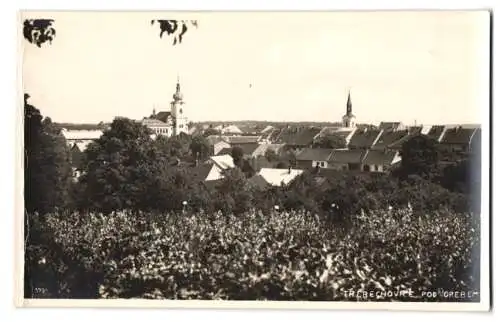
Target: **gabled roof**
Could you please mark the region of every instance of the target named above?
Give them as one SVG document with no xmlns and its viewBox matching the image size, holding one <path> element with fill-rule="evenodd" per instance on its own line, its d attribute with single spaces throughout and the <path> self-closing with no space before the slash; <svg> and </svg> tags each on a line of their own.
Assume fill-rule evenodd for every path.
<svg viewBox="0 0 500 322">
<path fill-rule="evenodd" d="M 387 166 L 392 164 L 398 154 L 397 152 L 393 151 L 389 151 L 385 152 L 383 151 L 369 150 L 362 162 L 363 164 L 376 165 L 387 165 Z"/>
<path fill-rule="evenodd" d="M 301 152 L 297 154 L 296 159 L 299 161 L 327 161 L 332 153 L 334 153 L 332 149 L 309 148 L 304 148 Z"/>
<path fill-rule="evenodd" d="M 71 162 L 72 166 L 76 168 L 80 168 L 83 164 L 83 160 L 84 156 L 82 152 L 84 150 L 80 150 L 78 146 L 76 144 L 71 148 L 70 152 L 71 156 Z"/>
<path fill-rule="evenodd" d="M 380 130 L 367 130 L 365 131 L 361 130 L 357 130 L 353 135 L 349 143 L 349 147 L 359 149 L 369 148 L 374 145 L 377 141 L 381 132 Z"/>
<path fill-rule="evenodd" d="M 252 156 L 253 157 L 265 156 L 265 153 L 269 150 L 271 150 L 278 154 L 279 154 L 280 150 L 286 145 L 283 144 L 261 144 L 253 151 Z"/>
<path fill-rule="evenodd" d="M 447 129 L 445 132 L 443 137 L 441 141 L 442 144 L 469 144 L 472 138 L 472 137 L 476 131 L 476 129 L 464 128 L 456 127 L 458 128 Z"/>
<path fill-rule="evenodd" d="M 346 164 L 353 163 L 351 164 L 361 163 L 363 159 L 366 154 L 366 150 L 334 150 L 332 154 L 330 156 L 328 160 L 328 162 L 335 163 Z"/>
<path fill-rule="evenodd" d="M 226 155 L 219 155 L 210 157 L 209 162 L 211 162 L 219 167 L 219 168 L 224 169 L 233 168 L 235 167 L 232 156 L 230 155 L 224 154 Z"/>
<path fill-rule="evenodd" d="M 268 183 L 275 186 L 281 186 L 281 184 L 287 185 L 303 173 L 303 170 L 295 169 L 282 169 L 266 168 L 262 168 L 258 174 Z"/>
<path fill-rule="evenodd" d="M 373 147 L 375 149 L 379 149 L 383 148 L 388 147 L 392 144 L 398 141 L 404 137 L 408 135 L 408 131 L 384 131 L 376 142 Z"/>
<path fill-rule="evenodd" d="M 277 139 L 277 143 L 284 143 L 288 145 L 299 146 L 304 146 L 309 145 L 313 143 L 315 137 L 320 133 L 321 129 L 316 127 L 291 127 L 283 129 Z"/>
</svg>

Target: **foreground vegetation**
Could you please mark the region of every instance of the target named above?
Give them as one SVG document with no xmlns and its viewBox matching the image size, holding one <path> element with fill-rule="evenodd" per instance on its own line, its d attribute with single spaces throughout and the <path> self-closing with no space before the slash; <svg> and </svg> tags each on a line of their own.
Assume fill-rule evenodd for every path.
<svg viewBox="0 0 500 322">
<path fill-rule="evenodd" d="M 422 292 L 441 289 L 467 292 L 479 289 L 479 223 L 474 216 L 443 211 L 419 216 L 409 209 L 372 212 L 355 216 L 349 226 L 340 227 L 321 218 L 305 212 L 284 212 L 274 211 L 265 215 L 254 210 L 237 216 L 233 215 L 190 213 L 155 214 L 149 213 L 134 214 L 122 212 L 105 216 L 97 214 L 52 214 L 45 217 L 35 217 L 30 225 L 37 236 L 41 236 L 38 242 L 28 246 L 27 253 L 36 286 L 46 289 L 46 296 L 61 298 L 124 298 L 267 300 L 376 300 L 393 301 L 478 300 L 478 297 L 456 298 L 422 297 Z M 362 291 L 354 295 L 348 291 Z"/>
</svg>

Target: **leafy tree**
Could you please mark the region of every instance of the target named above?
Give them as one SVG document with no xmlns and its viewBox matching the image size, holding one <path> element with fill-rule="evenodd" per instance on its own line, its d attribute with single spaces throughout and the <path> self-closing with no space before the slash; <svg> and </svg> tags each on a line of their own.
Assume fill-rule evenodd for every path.
<svg viewBox="0 0 500 322">
<path fill-rule="evenodd" d="M 207 137 L 211 135 L 219 135 L 220 133 L 220 131 L 214 128 L 209 128 L 204 131 L 203 136 Z"/>
<path fill-rule="evenodd" d="M 221 210 L 226 213 L 231 213 L 240 214 L 251 208 L 252 204 L 252 190 L 250 185 L 246 179 L 244 172 L 238 168 L 231 168 L 223 172 L 224 177 L 216 187 L 218 194 L 216 204 L 216 208 Z"/>
<path fill-rule="evenodd" d="M 265 154 L 264 154 L 267 161 L 271 162 L 275 162 L 279 161 L 279 157 L 277 153 L 273 150 L 271 149 L 267 149 L 269 150 L 266 150 Z"/>
<path fill-rule="evenodd" d="M 243 166 L 243 161 L 244 153 L 243 149 L 239 146 L 236 146 L 232 148 L 231 153 L 232 158 L 235 165 L 236 166 L 240 168 Z"/>
<path fill-rule="evenodd" d="M 190 154 L 190 150 L 191 138 L 188 136 L 181 136 L 181 135 L 169 137 L 159 135 L 155 140 L 155 145 L 168 156 L 169 162 L 177 164 L 181 161 L 189 161 L 191 158 Z"/>
<path fill-rule="evenodd" d="M 194 136 L 190 144 L 190 149 L 193 157 L 198 161 L 203 161 L 207 159 L 209 157 L 210 153 L 210 146 L 208 141 L 202 136 Z"/>
<path fill-rule="evenodd" d="M 56 33 L 55 29 L 53 26 L 54 20 L 50 19 L 26 19 L 23 23 L 23 35 L 26 40 L 30 43 L 34 44 L 39 47 L 43 44 L 47 42 L 51 43 L 55 37 Z"/>
<path fill-rule="evenodd" d="M 152 191 L 160 191 L 164 186 L 158 179 L 166 177 L 164 172 L 169 168 L 170 155 L 151 139 L 148 129 L 137 122 L 124 118 L 115 118 L 109 129 L 104 131 L 103 135 L 97 140 L 89 145 L 85 152 L 85 162 L 80 181 L 85 187 L 85 199 L 88 203 L 85 207 L 108 213 L 112 211 L 123 209 L 141 209 L 151 201 Z"/>
<path fill-rule="evenodd" d="M 29 213 L 33 212 L 46 213 L 52 211 L 56 208 L 62 208 L 68 204 L 68 191 L 71 183 L 72 173 L 70 162 L 70 153 L 65 139 L 57 128 L 52 126 L 50 119 L 44 119 L 39 110 L 27 102 L 29 98 L 29 94 L 25 94 L 24 104 L 24 133 L 25 167 L 24 171 L 25 175 L 25 208 Z"/>
<path fill-rule="evenodd" d="M 437 143 L 435 140 L 423 135 L 417 135 L 405 142 L 402 147 L 401 156 L 402 157 L 401 166 L 399 170 L 399 174 L 406 178 L 409 175 L 418 175 L 427 178 L 433 177 L 435 170 L 436 172 L 438 161 L 438 156 Z"/>
<path fill-rule="evenodd" d="M 160 28 L 160 33 L 159 35 L 161 39 L 165 33 L 169 36 L 173 36 L 173 45 L 182 43 L 183 38 L 185 34 L 191 26 L 198 27 L 198 22 L 195 20 L 151 20 L 151 25 L 158 24 Z"/>
</svg>

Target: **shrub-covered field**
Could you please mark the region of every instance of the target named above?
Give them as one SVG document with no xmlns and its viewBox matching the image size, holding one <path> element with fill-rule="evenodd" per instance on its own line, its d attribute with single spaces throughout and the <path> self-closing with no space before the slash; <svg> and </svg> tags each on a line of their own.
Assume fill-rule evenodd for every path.
<svg viewBox="0 0 500 322">
<path fill-rule="evenodd" d="M 50 214 L 42 217 L 32 216 L 29 225 L 32 243 L 27 247 L 27 271 L 31 277 L 26 286 L 47 290 L 34 297 L 83 298 L 217 299 L 240 300 L 330 300 L 437 301 L 479 301 L 479 296 L 460 298 L 422 297 L 423 291 L 465 291 L 479 291 L 479 219 L 473 215 L 443 211 L 419 215 L 408 209 L 371 212 L 355 216 L 350 224 L 339 227 L 311 214 L 299 211 L 262 213 L 255 210 L 237 215 L 193 213 L 175 214 L 116 213 L 108 215 L 90 214 Z"/>
</svg>

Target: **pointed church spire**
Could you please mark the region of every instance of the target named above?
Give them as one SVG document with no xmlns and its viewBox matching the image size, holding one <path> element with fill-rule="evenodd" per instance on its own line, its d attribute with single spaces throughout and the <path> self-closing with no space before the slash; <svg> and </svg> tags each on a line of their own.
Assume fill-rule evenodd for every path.
<svg viewBox="0 0 500 322">
<path fill-rule="evenodd" d="M 350 90 L 349 89 L 348 96 L 346 107 L 346 115 L 351 115 L 352 113 L 352 106 Z"/>
</svg>

